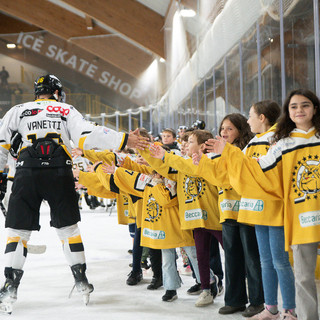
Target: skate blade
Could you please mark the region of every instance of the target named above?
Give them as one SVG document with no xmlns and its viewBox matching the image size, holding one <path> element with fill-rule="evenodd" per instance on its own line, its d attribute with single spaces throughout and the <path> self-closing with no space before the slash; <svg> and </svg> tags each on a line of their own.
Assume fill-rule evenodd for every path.
<svg viewBox="0 0 320 320">
<path fill-rule="evenodd" d="M 90 298 L 90 294 L 83 294 L 82 297 L 83 301 L 85 305 L 88 305 Z"/>
<path fill-rule="evenodd" d="M 10 315 L 11 314 L 13 310 L 12 303 L 7 303 L 3 302 L 1 303 L 0 304 L 0 312 L 6 314 Z"/>
</svg>

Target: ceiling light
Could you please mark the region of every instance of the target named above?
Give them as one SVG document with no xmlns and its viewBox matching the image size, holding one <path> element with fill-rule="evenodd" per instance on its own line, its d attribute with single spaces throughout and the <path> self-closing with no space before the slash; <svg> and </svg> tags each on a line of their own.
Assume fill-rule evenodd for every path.
<svg viewBox="0 0 320 320">
<path fill-rule="evenodd" d="M 190 9 L 183 9 L 181 10 L 180 11 L 180 15 L 183 17 L 193 17 L 197 14 L 196 13 L 194 10 Z"/>
<path fill-rule="evenodd" d="M 12 43 L 7 43 L 7 45 L 6 45 L 8 49 L 12 49 L 16 48 L 16 44 Z"/>
<path fill-rule="evenodd" d="M 166 60 L 162 57 L 161 56 L 159 60 L 161 63 L 165 63 Z"/>
</svg>

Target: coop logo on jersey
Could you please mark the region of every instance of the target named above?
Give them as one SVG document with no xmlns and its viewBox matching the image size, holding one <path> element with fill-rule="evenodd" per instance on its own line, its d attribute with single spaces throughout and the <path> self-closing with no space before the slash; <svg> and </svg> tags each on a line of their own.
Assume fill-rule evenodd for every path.
<svg viewBox="0 0 320 320">
<path fill-rule="evenodd" d="M 67 116 L 68 115 L 70 111 L 69 109 L 65 109 L 60 106 L 47 106 L 47 111 L 52 112 L 59 113 L 64 116 Z"/>
<path fill-rule="evenodd" d="M 23 111 L 21 115 L 20 114 L 20 119 L 24 118 L 25 117 L 34 116 L 38 114 L 42 111 L 43 111 L 43 109 L 35 108 L 35 109 L 28 110 L 30 109 L 28 109 Z"/>
<path fill-rule="evenodd" d="M 185 219 L 186 221 L 199 220 L 206 220 L 208 219 L 208 215 L 206 211 L 201 209 L 193 209 L 191 210 L 186 210 L 185 213 Z"/>
<path fill-rule="evenodd" d="M 146 228 L 144 228 L 143 231 L 143 236 L 146 237 L 156 240 L 164 240 L 166 236 L 164 231 L 160 230 L 153 230 Z"/>
<path fill-rule="evenodd" d="M 152 223 L 156 222 L 160 219 L 162 212 L 162 207 L 160 206 L 152 195 L 149 195 L 149 196 L 146 208 L 147 218 L 146 216 L 145 221 L 152 222 Z"/>
<path fill-rule="evenodd" d="M 292 173 L 292 187 L 296 196 L 294 202 L 297 203 L 304 202 L 305 200 L 316 199 L 320 198 L 319 194 L 320 188 L 320 163 L 318 155 L 310 155 L 303 157 L 304 158 L 296 163 L 298 164 L 294 167 L 294 171 Z"/>
<path fill-rule="evenodd" d="M 264 201 L 262 200 L 252 199 L 242 198 L 240 204 L 240 210 L 254 211 L 258 211 L 259 212 L 263 211 L 264 207 Z"/>
<path fill-rule="evenodd" d="M 186 176 L 184 179 L 184 190 L 185 196 L 186 198 L 185 203 L 190 203 L 196 200 L 196 199 L 199 195 L 199 199 L 203 194 L 206 189 L 206 185 L 204 180 L 200 178 L 194 177 L 190 177 Z"/>
</svg>

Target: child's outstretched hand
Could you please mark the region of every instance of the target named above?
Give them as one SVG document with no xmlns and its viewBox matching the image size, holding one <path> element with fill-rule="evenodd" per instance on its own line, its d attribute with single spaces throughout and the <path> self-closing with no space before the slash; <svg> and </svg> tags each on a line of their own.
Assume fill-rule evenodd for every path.
<svg viewBox="0 0 320 320">
<path fill-rule="evenodd" d="M 79 190 L 83 188 L 85 187 L 78 182 L 75 182 L 75 190 Z"/>
<path fill-rule="evenodd" d="M 80 157 L 78 156 L 83 156 L 83 150 L 80 148 L 75 148 L 73 149 L 72 150 L 72 157 L 75 158 Z"/>
<path fill-rule="evenodd" d="M 195 153 L 192 154 L 192 160 L 194 165 L 199 165 L 199 163 L 203 154 L 203 153 L 200 149 L 199 152 Z"/>
<path fill-rule="evenodd" d="M 150 151 L 150 155 L 155 158 L 162 159 L 163 159 L 164 156 L 166 151 L 161 147 L 162 146 L 152 144 L 149 149 Z"/>
<path fill-rule="evenodd" d="M 109 165 L 105 163 L 102 166 L 102 171 L 105 173 L 110 174 L 114 174 L 115 170 L 115 165 L 113 161 L 111 164 L 112 165 Z"/>
<path fill-rule="evenodd" d="M 209 139 L 205 142 L 207 151 L 210 152 L 216 153 L 217 154 L 221 154 L 223 151 L 226 144 L 226 142 L 222 137 L 218 136 L 216 136 L 216 139 Z"/>
</svg>

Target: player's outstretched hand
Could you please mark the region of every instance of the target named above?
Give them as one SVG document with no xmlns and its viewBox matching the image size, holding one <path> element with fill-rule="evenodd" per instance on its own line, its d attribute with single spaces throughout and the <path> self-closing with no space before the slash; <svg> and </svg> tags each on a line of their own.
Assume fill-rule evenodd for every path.
<svg viewBox="0 0 320 320">
<path fill-rule="evenodd" d="M 223 151 L 226 144 L 226 142 L 222 137 L 218 136 L 216 136 L 216 139 L 209 139 L 205 142 L 206 146 L 206 150 L 207 148 L 208 152 L 212 152 L 217 154 L 221 154 Z"/>
<path fill-rule="evenodd" d="M 78 156 L 83 156 L 83 150 L 80 148 L 75 148 L 73 149 L 72 150 L 72 157 L 75 158 L 80 157 Z"/>
<path fill-rule="evenodd" d="M 112 165 L 109 165 L 105 163 L 102 165 L 102 169 L 104 173 L 110 174 L 114 174 L 115 170 L 115 165 L 113 161 L 111 164 Z"/>
<path fill-rule="evenodd" d="M 140 136 L 138 127 L 135 131 L 131 131 L 129 134 L 128 138 L 127 145 L 129 148 L 134 148 L 138 149 L 143 150 L 148 147 L 148 138 Z"/>
<path fill-rule="evenodd" d="M 158 145 L 152 144 L 149 149 L 150 151 L 150 155 L 155 158 L 161 159 L 165 156 L 165 152 L 166 152 L 162 147 Z"/>
</svg>

